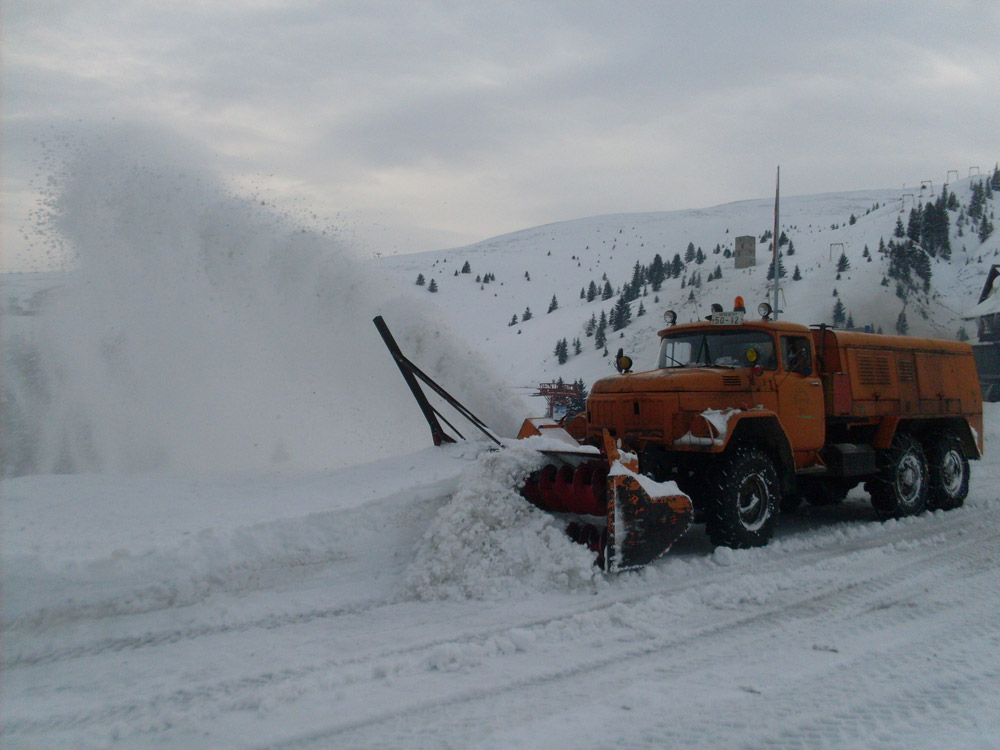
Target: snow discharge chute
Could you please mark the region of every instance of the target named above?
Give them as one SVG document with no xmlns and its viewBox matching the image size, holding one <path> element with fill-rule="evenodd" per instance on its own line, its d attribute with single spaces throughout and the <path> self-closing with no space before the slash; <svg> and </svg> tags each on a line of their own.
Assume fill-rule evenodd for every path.
<svg viewBox="0 0 1000 750">
<path fill-rule="evenodd" d="M 544 419 L 527 419 L 521 429 L 518 439 L 541 436 L 566 445 L 540 451 L 550 460 L 542 469 L 530 475 L 521 489 L 521 495 L 538 508 L 567 518 L 567 533 L 571 539 L 588 547 L 595 555 L 595 563 L 606 571 L 613 572 L 641 567 L 660 557 L 683 535 L 694 519 L 691 499 L 681 492 L 674 483 L 657 483 L 639 474 L 637 456 L 620 450 L 606 429 L 603 433 L 603 445 L 582 445 L 560 424 Z M 420 385 L 421 381 L 460 415 L 501 448 L 503 444 L 483 422 L 402 354 L 382 317 L 378 316 L 373 321 L 416 400 L 430 428 L 435 446 L 456 441 L 440 426 L 443 421 L 461 438 L 461 434 L 429 400 Z"/>
</svg>

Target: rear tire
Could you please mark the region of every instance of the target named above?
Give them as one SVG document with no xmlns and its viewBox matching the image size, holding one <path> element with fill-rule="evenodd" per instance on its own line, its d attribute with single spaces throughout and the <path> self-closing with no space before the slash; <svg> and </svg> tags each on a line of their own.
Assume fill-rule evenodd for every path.
<svg viewBox="0 0 1000 750">
<path fill-rule="evenodd" d="M 933 510 L 951 510 L 962 506 L 968 494 L 970 474 L 969 462 L 964 448 L 957 436 L 950 432 L 940 435 L 928 445 L 927 456 L 930 482 L 927 508 Z"/>
<path fill-rule="evenodd" d="M 779 494 L 777 474 L 773 462 L 764 451 L 749 447 L 739 447 L 723 458 L 716 478 L 712 483 L 712 488 L 706 510 L 706 531 L 713 545 L 739 549 L 766 545 L 773 534 L 779 510 Z"/>
<path fill-rule="evenodd" d="M 896 519 L 919 514 L 926 509 L 930 482 L 927 461 L 921 445 L 913 436 L 906 433 L 898 433 L 889 448 L 880 455 L 880 471 L 878 476 L 867 485 L 873 506 L 881 520 Z"/>
</svg>

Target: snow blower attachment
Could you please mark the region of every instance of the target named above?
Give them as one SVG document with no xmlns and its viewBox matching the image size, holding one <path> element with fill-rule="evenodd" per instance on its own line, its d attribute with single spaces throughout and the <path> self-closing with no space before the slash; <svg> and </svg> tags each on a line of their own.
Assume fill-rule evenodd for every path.
<svg viewBox="0 0 1000 750">
<path fill-rule="evenodd" d="M 548 512 L 572 514 L 578 517 L 568 524 L 567 533 L 573 540 L 586 546 L 594 552 L 598 566 L 612 572 L 637 568 L 650 563 L 666 552 L 686 532 L 693 520 L 693 508 L 690 498 L 677 490 L 676 485 L 659 484 L 639 474 L 637 456 L 620 450 L 608 431 L 604 429 L 601 450 L 578 444 L 576 449 L 542 451 L 552 462 L 528 477 L 521 493 L 529 502 Z M 576 442 L 563 428 L 549 420 L 527 419 L 518 438 L 558 431 L 559 440 Z"/>
<path fill-rule="evenodd" d="M 606 571 L 613 572 L 641 567 L 660 557 L 683 535 L 693 520 L 692 501 L 672 484 L 659 484 L 639 474 L 637 456 L 620 450 L 607 430 L 603 431 L 603 444 L 596 446 L 582 445 L 560 424 L 550 419 L 527 419 L 520 430 L 519 439 L 540 435 L 566 442 L 566 449 L 540 451 L 551 461 L 527 479 L 520 493 L 539 509 L 568 517 L 567 535 L 594 551 L 596 564 Z M 421 380 L 462 416 L 501 448 L 502 443 L 482 421 L 403 355 L 383 319 L 379 315 L 373 321 L 416 400 L 430 428 L 435 446 L 456 441 L 440 427 L 443 420 L 462 440 L 462 435 L 428 400 L 420 385 Z"/>
</svg>

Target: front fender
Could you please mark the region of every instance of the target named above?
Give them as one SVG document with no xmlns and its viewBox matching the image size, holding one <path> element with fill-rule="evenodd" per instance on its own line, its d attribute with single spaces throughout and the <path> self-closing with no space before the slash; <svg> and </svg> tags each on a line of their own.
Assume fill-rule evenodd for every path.
<svg viewBox="0 0 1000 750">
<path fill-rule="evenodd" d="M 734 408 L 723 410 L 707 410 L 695 416 L 691 421 L 689 431 L 673 442 L 672 447 L 675 451 L 718 454 L 737 444 L 755 444 L 766 450 L 775 460 L 783 491 L 788 493 L 794 484 L 794 461 L 790 442 L 775 412 L 763 408 L 743 409 Z"/>
</svg>

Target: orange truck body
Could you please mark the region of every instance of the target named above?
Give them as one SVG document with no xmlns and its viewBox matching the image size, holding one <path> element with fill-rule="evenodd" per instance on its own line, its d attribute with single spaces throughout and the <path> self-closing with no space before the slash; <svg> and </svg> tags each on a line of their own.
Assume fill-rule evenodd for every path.
<svg viewBox="0 0 1000 750">
<path fill-rule="evenodd" d="M 602 378 L 592 386 L 585 413 L 570 422 L 567 430 L 581 442 L 596 444 L 605 429 L 627 450 L 638 453 L 642 470 L 659 479 L 673 478 L 693 489 L 693 500 L 704 480 L 684 477 L 712 472 L 711 457 L 728 452 L 735 443 L 752 443 L 772 457 L 784 496 L 799 492 L 797 478 L 835 480 L 843 490 L 882 471 L 882 453 L 889 450 L 901 430 L 926 443 L 943 434 L 956 437 L 967 458 L 978 459 L 983 451 L 982 401 L 972 349 L 967 343 L 809 327 L 783 321 L 743 320 L 738 324 L 691 323 L 671 326 L 659 332 L 662 341 L 697 341 L 697 337 L 733 334 L 732 341 L 753 340 L 753 362 L 738 359 L 730 344 L 725 364 L 671 362 L 662 355 L 659 369 Z M 792 369 L 786 355 L 794 346 L 808 350 Z"/>
</svg>

